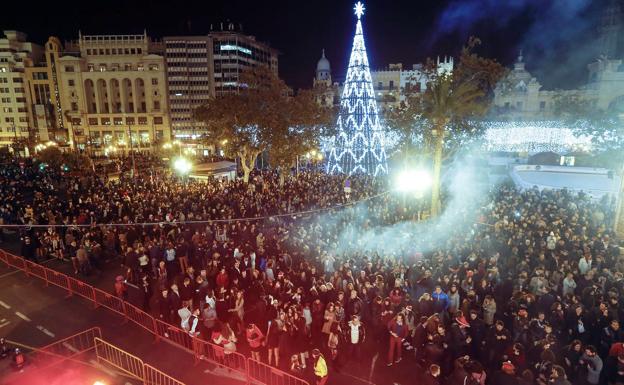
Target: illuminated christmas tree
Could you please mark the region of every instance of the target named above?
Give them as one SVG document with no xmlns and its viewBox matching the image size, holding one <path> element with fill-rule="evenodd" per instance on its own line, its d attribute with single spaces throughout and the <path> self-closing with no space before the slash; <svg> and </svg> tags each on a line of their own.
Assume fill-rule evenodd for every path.
<svg viewBox="0 0 624 385">
<path fill-rule="evenodd" d="M 364 12 L 364 5 L 359 1 L 354 8 L 357 19 L 356 30 L 343 91 L 341 96 L 339 113 L 337 121 L 337 133 L 333 140 L 327 167 L 330 174 L 345 174 L 349 175 L 358 174 L 381 175 L 388 173 L 385 149 L 385 133 L 380 123 L 364 40 L 362 24 L 360 19 Z"/>
</svg>

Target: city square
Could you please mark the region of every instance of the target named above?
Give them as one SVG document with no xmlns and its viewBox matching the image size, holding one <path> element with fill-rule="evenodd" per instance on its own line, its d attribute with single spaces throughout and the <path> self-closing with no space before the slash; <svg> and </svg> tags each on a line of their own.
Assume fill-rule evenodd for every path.
<svg viewBox="0 0 624 385">
<path fill-rule="evenodd" d="M 7 5 L 0 36 L 0 384 L 52 385 L 327 385 L 624 385 L 624 189 L 624 0 L 516 1 L 470 0 L 371 2 L 185 2 L 175 5 L 158 0 L 149 5 L 131 0 L 116 7 L 67 1 L 62 8 L 43 2 L 24 14 L 24 4 Z"/>
</svg>

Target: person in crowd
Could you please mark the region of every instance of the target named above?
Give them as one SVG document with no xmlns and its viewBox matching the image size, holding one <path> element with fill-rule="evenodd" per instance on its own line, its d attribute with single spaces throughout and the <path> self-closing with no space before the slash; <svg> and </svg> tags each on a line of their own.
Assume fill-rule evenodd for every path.
<svg viewBox="0 0 624 385">
<path fill-rule="evenodd" d="M 249 345 L 251 351 L 251 355 L 252 359 L 257 360 L 255 361 L 261 362 L 260 353 L 264 340 L 264 335 L 258 327 L 255 324 L 251 323 L 247 325 L 246 332 L 246 338 Z"/>
<path fill-rule="evenodd" d="M 404 319 L 404 315 L 400 313 L 390 321 L 388 325 L 388 329 L 390 334 L 390 340 L 388 353 L 387 366 L 391 366 L 395 363 L 399 363 L 402 359 L 402 346 L 405 339 L 408 335 L 408 327 Z M 396 361 L 393 360 L 396 354 Z"/>
<path fill-rule="evenodd" d="M 313 362 L 314 374 L 316 378 L 316 385 L 325 385 L 328 380 L 328 370 L 326 362 L 324 357 L 317 348 L 312 351 Z"/>
</svg>

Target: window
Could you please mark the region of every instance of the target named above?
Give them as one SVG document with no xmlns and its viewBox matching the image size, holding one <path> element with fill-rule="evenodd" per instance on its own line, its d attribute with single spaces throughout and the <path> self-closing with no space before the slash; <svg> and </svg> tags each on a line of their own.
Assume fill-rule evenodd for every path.
<svg viewBox="0 0 624 385">
<path fill-rule="evenodd" d="M 154 101 L 154 108 L 152 109 L 156 110 L 160 110 L 160 101 L 156 101 L 158 100 Z"/>
<path fill-rule="evenodd" d="M 28 122 L 28 117 L 19 117 L 19 122 L 26 123 Z"/>
<path fill-rule="evenodd" d="M 539 106 L 541 112 L 545 111 L 546 103 L 545 101 L 540 101 L 540 108 Z"/>
<path fill-rule="evenodd" d="M 134 117 L 127 117 L 126 120 L 126 124 L 129 125 L 133 125 L 135 124 L 135 120 Z"/>
<path fill-rule="evenodd" d="M 9 93 L 9 88 L 0 88 L 0 93 Z"/>
<path fill-rule="evenodd" d="M 88 67 L 88 71 L 90 72 L 94 72 L 95 68 L 96 67 L 92 64 L 89 64 Z"/>
<path fill-rule="evenodd" d="M 7 68 L 5 67 L 0 67 L 0 72 L 7 72 Z"/>
<path fill-rule="evenodd" d="M 138 71 L 144 71 L 144 67 L 143 64 L 139 64 L 137 68 Z"/>
<path fill-rule="evenodd" d="M 119 126 L 123 125 L 123 118 L 119 117 L 115 117 L 114 119 L 113 117 L 113 124 L 117 126 Z"/>
<path fill-rule="evenodd" d="M 82 124 L 81 119 L 79 118 L 71 118 L 71 121 L 72 125 L 76 125 L 78 126 Z"/>
<path fill-rule="evenodd" d="M 138 120 L 138 124 L 141 125 L 147 125 L 147 117 L 139 117 Z"/>
<path fill-rule="evenodd" d="M 75 86 L 75 81 L 73 79 L 69 79 L 68 81 L 68 85 L 71 86 Z"/>
<path fill-rule="evenodd" d="M 65 66 L 65 72 L 74 72 L 74 66 Z M 91 65 L 90 66 L 91 68 Z"/>
<path fill-rule="evenodd" d="M 88 118 L 88 124 L 91 125 L 98 125 L 98 119 L 96 118 Z"/>
<path fill-rule="evenodd" d="M 15 93 L 24 93 L 25 91 L 26 90 L 22 87 L 19 87 L 14 89 Z"/>
<path fill-rule="evenodd" d="M 151 81 L 152 85 L 158 85 L 158 79 L 156 78 L 152 78 Z"/>
<path fill-rule="evenodd" d="M 392 89 L 390 90 L 394 89 L 394 81 L 390 80 L 392 81 L 389 81 L 389 89 Z"/>
<path fill-rule="evenodd" d="M 16 83 L 23 83 L 23 79 L 20 77 L 15 77 L 14 79 L 13 77 L 13 82 Z"/>
<path fill-rule="evenodd" d="M 111 123 L 110 118 L 101 118 L 100 120 L 102 125 L 110 125 Z"/>
<path fill-rule="evenodd" d="M 0 83 L 8 83 L 8 78 L 0 78 Z"/>
<path fill-rule="evenodd" d="M 519 101 L 516 104 L 517 109 L 521 110 L 523 107 L 523 102 Z"/>
<path fill-rule="evenodd" d="M 48 79 L 48 75 L 47 72 L 37 72 L 33 74 L 34 78 L 34 79 L 39 80 L 46 80 Z"/>
<path fill-rule="evenodd" d="M 1 98 L 2 103 L 11 103 L 11 99 L 9 98 Z"/>
<path fill-rule="evenodd" d="M 156 64 L 150 64 L 149 66 L 149 70 L 152 71 L 157 71 L 159 68 L 160 67 Z"/>
<path fill-rule="evenodd" d="M 99 71 L 102 72 L 106 72 L 107 68 L 106 64 L 100 64 L 99 67 Z"/>
<path fill-rule="evenodd" d="M 5 122 L 9 123 L 13 123 L 14 122 L 14 118 L 12 117 L 5 117 Z"/>
<path fill-rule="evenodd" d="M 75 112 L 78 111 L 78 104 L 75 102 L 71 102 L 71 110 Z"/>
<path fill-rule="evenodd" d="M 161 117 L 154 117 L 153 121 L 155 125 L 162 125 L 163 123 L 163 118 Z"/>
<path fill-rule="evenodd" d="M 4 113 L 10 113 L 12 112 L 12 108 L 6 107 L 4 107 L 3 110 Z"/>
<path fill-rule="evenodd" d="M 24 97 L 17 97 L 16 100 L 17 103 L 26 103 L 26 98 Z"/>
<path fill-rule="evenodd" d="M 127 71 L 131 71 L 132 69 L 132 65 L 128 63 L 124 64 L 124 70 Z"/>
</svg>

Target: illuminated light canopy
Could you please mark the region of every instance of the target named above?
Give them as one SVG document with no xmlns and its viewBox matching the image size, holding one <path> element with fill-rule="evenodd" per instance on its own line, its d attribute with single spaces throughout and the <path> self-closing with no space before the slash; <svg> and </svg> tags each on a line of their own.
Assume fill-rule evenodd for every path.
<svg viewBox="0 0 624 385">
<path fill-rule="evenodd" d="M 359 1 L 354 8 L 356 16 L 358 17 L 354 39 L 345 82 L 340 102 L 339 112 L 336 125 L 337 133 L 329 146 L 330 152 L 327 167 L 328 174 L 344 174 L 351 175 L 356 174 L 383 175 L 388 173 L 385 145 L 385 133 L 380 122 L 364 40 L 362 24 L 360 19 L 364 12 L 364 6 Z"/>
<path fill-rule="evenodd" d="M 220 46 L 220 50 L 223 51 L 237 51 L 250 55 L 253 53 L 250 49 L 238 46 L 238 45 L 225 44 Z"/>
<path fill-rule="evenodd" d="M 591 150 L 592 138 L 586 135 L 576 135 L 574 130 L 584 125 L 590 126 L 590 122 L 577 122 L 573 128 L 569 123 L 561 121 L 521 121 L 517 122 L 485 122 L 484 149 L 488 151 L 523 152 L 535 153 L 546 152 L 562 153 L 577 150 Z"/>
</svg>

